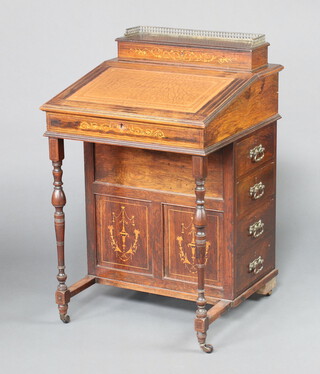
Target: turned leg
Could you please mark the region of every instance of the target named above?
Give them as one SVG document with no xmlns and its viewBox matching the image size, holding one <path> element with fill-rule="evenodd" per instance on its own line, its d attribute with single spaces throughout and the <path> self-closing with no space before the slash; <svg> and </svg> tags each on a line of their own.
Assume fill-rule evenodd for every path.
<svg viewBox="0 0 320 374">
<path fill-rule="evenodd" d="M 67 315 L 68 303 L 70 300 L 70 293 L 66 285 L 67 276 L 65 272 L 64 245 L 65 227 L 65 217 L 63 209 L 66 203 L 66 198 L 62 186 L 63 185 L 62 178 L 62 161 L 64 158 L 64 144 L 62 139 L 49 138 L 49 152 L 53 167 L 54 189 L 52 196 L 52 205 L 55 207 L 54 220 L 56 239 L 58 263 L 58 272 L 57 279 L 59 283 L 56 293 L 56 303 L 58 304 L 58 308 L 61 320 L 65 323 L 69 322 L 71 318 Z"/>
<path fill-rule="evenodd" d="M 196 184 L 195 192 L 196 198 L 196 206 L 194 218 L 194 225 L 196 229 L 196 256 L 197 264 L 198 286 L 198 297 L 196 302 L 197 306 L 195 322 L 195 329 L 197 333 L 197 337 L 201 348 L 204 352 L 209 353 L 213 352 L 213 348 L 210 344 L 206 344 L 206 338 L 209 325 L 209 321 L 206 308 L 206 301 L 204 291 L 205 265 L 206 237 L 205 229 L 207 224 L 206 213 L 204 205 L 205 189 L 205 179 L 207 175 L 207 157 L 193 156 L 192 160 L 193 164 L 193 174 Z"/>
</svg>

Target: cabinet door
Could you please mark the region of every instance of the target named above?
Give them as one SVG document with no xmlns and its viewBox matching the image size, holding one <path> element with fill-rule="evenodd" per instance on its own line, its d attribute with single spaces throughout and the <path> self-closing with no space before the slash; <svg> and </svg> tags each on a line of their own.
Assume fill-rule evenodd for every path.
<svg viewBox="0 0 320 374">
<path fill-rule="evenodd" d="M 169 205 L 165 205 L 164 210 L 165 232 L 165 264 L 164 269 L 166 278 L 183 280 L 193 282 L 197 282 L 196 252 L 195 239 L 196 229 L 193 222 L 194 208 L 189 208 Z M 206 266 L 205 276 L 207 284 L 216 285 L 220 280 L 221 259 L 220 247 L 222 224 L 222 213 L 207 211 L 207 241 L 205 258 Z"/>
<path fill-rule="evenodd" d="M 97 234 L 97 265 L 104 267 L 144 273 L 152 273 L 152 249 L 150 246 L 150 203 L 145 201 L 108 196 L 96 195 Z"/>
</svg>

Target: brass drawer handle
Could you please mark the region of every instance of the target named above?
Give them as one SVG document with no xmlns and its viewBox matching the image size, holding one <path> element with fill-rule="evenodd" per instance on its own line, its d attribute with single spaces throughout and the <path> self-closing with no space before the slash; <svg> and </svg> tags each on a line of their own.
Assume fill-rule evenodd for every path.
<svg viewBox="0 0 320 374">
<path fill-rule="evenodd" d="M 263 270 L 263 266 L 264 260 L 260 255 L 258 258 L 252 261 L 249 265 L 249 272 L 253 272 L 254 274 L 258 274 L 259 272 Z"/>
<path fill-rule="evenodd" d="M 256 238 L 262 235 L 264 231 L 264 222 L 263 224 L 262 220 L 260 220 L 249 226 L 249 235 L 254 237 L 255 238 Z"/>
<path fill-rule="evenodd" d="M 264 153 L 265 149 L 262 145 L 262 144 L 259 145 L 250 150 L 250 157 L 252 161 L 253 162 L 257 162 L 261 161 L 264 157 Z"/>
<path fill-rule="evenodd" d="M 254 200 L 256 200 L 260 198 L 264 195 L 265 190 L 265 186 L 260 180 L 260 182 L 251 187 L 250 186 L 249 193 L 250 197 Z"/>
</svg>

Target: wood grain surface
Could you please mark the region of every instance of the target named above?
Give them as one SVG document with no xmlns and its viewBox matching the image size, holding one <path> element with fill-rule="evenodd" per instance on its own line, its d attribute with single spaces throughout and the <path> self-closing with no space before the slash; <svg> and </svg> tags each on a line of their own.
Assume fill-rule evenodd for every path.
<svg viewBox="0 0 320 374">
<path fill-rule="evenodd" d="M 212 48 L 197 46 L 188 46 L 187 48 L 183 46 L 165 45 L 161 45 L 153 43 L 141 43 L 137 42 L 133 44 L 132 43 L 120 40 L 118 43 L 118 56 L 120 60 L 145 61 L 155 61 L 168 62 L 182 64 L 213 66 L 217 68 L 230 69 L 235 69 L 254 70 L 267 64 L 267 44 L 252 50 L 240 50 L 221 48 L 218 47 Z"/>
<path fill-rule="evenodd" d="M 192 173 L 191 156 L 173 153 L 113 146 L 98 144 L 95 147 L 95 158 L 96 162 L 95 173 L 96 180 L 105 183 L 132 187 L 137 188 L 170 192 L 176 194 L 187 194 L 193 197 L 194 191 L 194 181 L 192 177 Z M 208 165 L 209 175 L 207 179 L 207 197 L 223 198 L 223 177 L 222 152 L 215 152 L 208 157 Z"/>
<path fill-rule="evenodd" d="M 119 58 L 104 62 L 41 107 L 46 112 L 50 156 L 53 166 L 54 188 L 52 202 L 54 209 L 58 262 L 58 287 L 56 298 L 61 320 L 69 323 L 67 312 L 69 299 L 97 282 L 103 284 L 196 301 L 195 329 L 201 349 L 209 354 L 213 348 L 205 342 L 209 324 L 231 307 L 237 306 L 254 292 L 270 293 L 274 284 L 271 280 L 278 274 L 275 268 L 276 131 L 276 120 L 280 118 L 278 111 L 278 74 L 283 66 L 268 64 L 267 43 L 257 48 L 237 47 L 231 43 L 223 46 L 201 40 L 192 43 L 167 41 L 162 43 L 159 38 L 135 40 L 118 38 Z M 66 284 L 64 241 L 65 226 L 63 209 L 66 201 L 62 186 L 62 161 L 64 157 L 63 138 L 84 141 L 88 275 L 68 288 Z M 249 228 L 261 221 L 264 225 L 255 238 Z M 259 184 L 259 197 L 253 199 L 249 189 Z M 207 311 L 207 303 L 215 305 Z"/>
</svg>

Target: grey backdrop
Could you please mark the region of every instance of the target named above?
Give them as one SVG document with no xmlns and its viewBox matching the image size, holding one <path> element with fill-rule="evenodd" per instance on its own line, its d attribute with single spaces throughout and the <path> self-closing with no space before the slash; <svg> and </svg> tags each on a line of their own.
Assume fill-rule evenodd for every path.
<svg viewBox="0 0 320 374">
<path fill-rule="evenodd" d="M 0 72 L 1 164 L 0 339 L 0 363 L 2 373 L 123 373 L 190 373 L 204 370 L 216 373 L 320 373 L 319 342 L 320 323 L 319 318 L 319 190 L 320 184 L 319 161 L 319 16 L 319 1 L 245 1 L 163 0 L 159 1 L 89 0 L 24 1 L 2 0 L 0 4 Z M 211 355 L 200 354 L 193 330 L 194 303 L 97 285 L 78 296 L 70 303 L 71 324 L 63 325 L 59 320 L 53 296 L 56 285 L 56 257 L 50 200 L 52 188 L 51 166 L 47 154 L 47 140 L 41 136 L 45 128 L 45 115 L 38 110 L 39 106 L 103 61 L 116 56 L 115 38 L 122 35 L 125 28 L 139 24 L 215 30 L 265 33 L 270 44 L 269 61 L 283 64 L 285 69 L 280 75 L 280 109 L 283 119 L 279 121 L 278 146 L 277 263 L 280 270 L 279 285 L 271 298 L 252 298 L 211 325 L 207 341 L 214 343 L 216 352 Z M 68 203 L 65 210 L 67 221 L 66 253 L 68 285 L 77 280 L 86 273 L 82 143 L 67 141 L 64 180 Z"/>
</svg>

